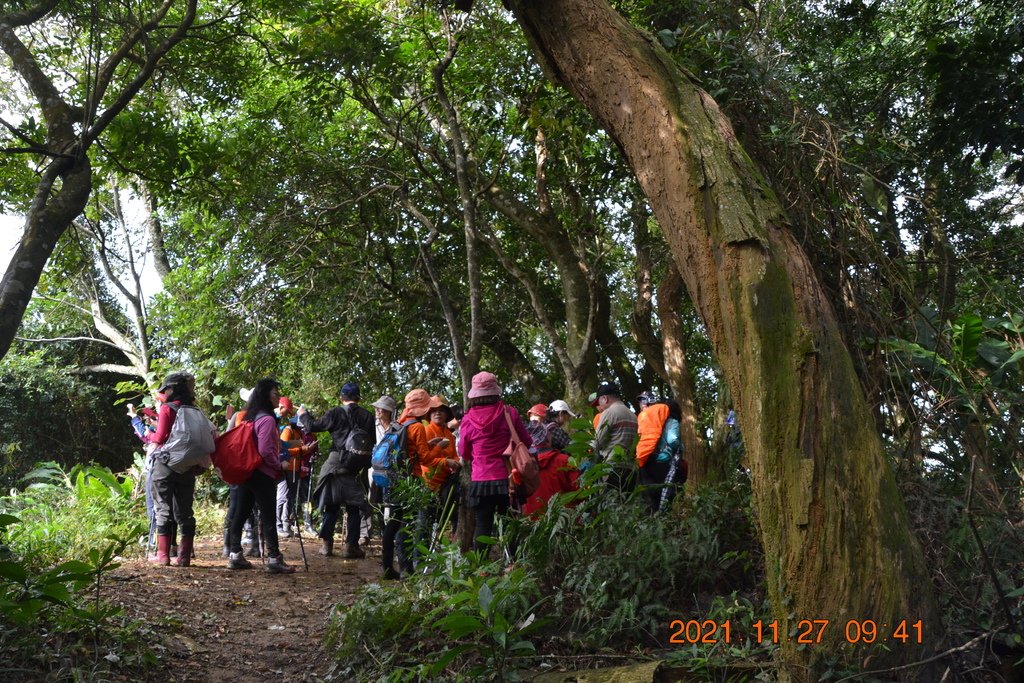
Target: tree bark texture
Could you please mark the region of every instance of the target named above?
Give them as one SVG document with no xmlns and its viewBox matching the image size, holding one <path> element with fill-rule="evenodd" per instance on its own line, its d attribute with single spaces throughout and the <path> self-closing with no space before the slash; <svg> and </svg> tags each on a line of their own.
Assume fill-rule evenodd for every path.
<svg viewBox="0 0 1024 683">
<path fill-rule="evenodd" d="M 687 361 L 683 321 L 679 313 L 684 283 L 674 263 L 670 263 L 658 290 L 658 311 L 662 334 L 662 353 L 669 383 L 680 406 L 681 417 L 680 426 L 680 436 L 683 446 L 683 455 L 688 465 L 688 480 L 692 488 L 705 479 L 712 470 L 708 462 L 704 437 L 698 432 L 698 411 L 694 378 Z"/>
<path fill-rule="evenodd" d="M 59 238 L 85 206 L 92 188 L 91 167 L 87 158 L 76 160 L 60 158 L 53 161 L 44 174 L 28 212 L 23 236 L 0 283 L 0 358 L 6 355 L 16 335 L 35 288 Z M 51 191 L 58 177 L 60 188 L 51 196 Z"/>
<path fill-rule="evenodd" d="M 801 650 L 793 638 L 781 641 L 789 672 L 797 680 L 816 679 L 817 663 L 823 655 L 854 654 L 846 644 L 843 627 L 849 619 L 871 619 L 890 624 L 922 618 L 927 635 L 923 648 L 898 646 L 877 654 L 876 664 L 915 661 L 941 640 L 941 624 L 920 547 L 908 528 L 906 511 L 881 446 L 833 312 L 803 251 L 787 230 L 782 207 L 737 141 L 716 103 L 651 40 L 632 27 L 603 0 L 515 0 L 509 4 L 549 76 L 572 91 L 619 144 L 652 205 L 690 295 L 703 320 L 735 401 L 747 449 L 766 560 L 768 592 L 782 633 L 790 633 L 801 619 L 829 619 L 821 644 Z"/>
</svg>

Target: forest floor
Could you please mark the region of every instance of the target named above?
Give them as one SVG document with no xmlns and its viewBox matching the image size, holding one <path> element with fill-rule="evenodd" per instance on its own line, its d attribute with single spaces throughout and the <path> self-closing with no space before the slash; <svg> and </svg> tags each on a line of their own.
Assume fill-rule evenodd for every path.
<svg viewBox="0 0 1024 683">
<path fill-rule="evenodd" d="M 304 571 L 298 538 L 279 539 L 286 562 L 298 568 L 292 575 L 269 575 L 258 558 L 249 558 L 255 564 L 251 570 L 227 570 L 221 539 L 198 539 L 191 568 L 152 566 L 144 558 L 127 560 L 105 582 L 106 599 L 124 608 L 126 615 L 141 622 L 152 634 L 161 664 L 135 680 L 207 682 L 271 679 L 283 681 L 319 681 L 331 663 L 322 646 L 329 610 L 338 602 L 349 603 L 362 585 L 380 580 L 380 546 L 371 542 L 365 559 L 349 560 L 318 555 L 319 540 L 303 536 L 309 571 Z"/>
</svg>

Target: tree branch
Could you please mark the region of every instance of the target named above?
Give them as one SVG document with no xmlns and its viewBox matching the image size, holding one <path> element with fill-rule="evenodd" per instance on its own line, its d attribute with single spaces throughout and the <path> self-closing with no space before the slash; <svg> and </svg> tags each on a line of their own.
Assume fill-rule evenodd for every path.
<svg viewBox="0 0 1024 683">
<path fill-rule="evenodd" d="M 170 49 L 184 38 L 195 19 L 197 0 L 188 0 L 185 14 L 174 32 L 153 51 L 147 55 L 145 62 L 134 78 L 119 94 L 112 105 L 101 114 L 83 135 L 84 145 L 90 145 L 119 113 L 125 108 L 151 76 L 157 64 Z M 165 0 L 164 4 L 160 7 L 150 20 L 129 37 L 118 51 L 110 57 L 103 67 L 90 104 L 90 113 L 95 110 L 109 85 L 114 69 L 130 51 L 140 38 L 158 27 L 159 22 L 174 3 L 174 0 Z"/>
</svg>

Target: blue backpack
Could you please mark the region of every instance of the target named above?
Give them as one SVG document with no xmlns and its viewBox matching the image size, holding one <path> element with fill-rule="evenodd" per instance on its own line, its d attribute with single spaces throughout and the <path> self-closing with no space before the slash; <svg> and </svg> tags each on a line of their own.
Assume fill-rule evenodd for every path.
<svg viewBox="0 0 1024 683">
<path fill-rule="evenodd" d="M 398 477 L 399 467 L 408 459 L 406 430 L 408 426 L 416 422 L 414 418 L 401 423 L 393 422 L 373 449 L 370 461 L 373 483 L 383 489 L 390 487 Z"/>
</svg>

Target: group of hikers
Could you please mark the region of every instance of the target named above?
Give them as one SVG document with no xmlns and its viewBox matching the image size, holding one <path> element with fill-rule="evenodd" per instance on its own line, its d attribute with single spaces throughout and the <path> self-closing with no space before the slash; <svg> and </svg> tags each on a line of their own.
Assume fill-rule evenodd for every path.
<svg viewBox="0 0 1024 683">
<path fill-rule="evenodd" d="M 361 559 L 367 555 L 362 547 L 380 529 L 382 578 L 399 579 L 415 571 L 416 547 L 431 530 L 457 532 L 460 504 L 472 509 L 474 550 L 486 550 L 501 515 L 540 516 L 553 496 L 577 490 L 580 473 L 597 462 L 609 462 L 606 484 L 623 489 L 637 484 L 652 514 L 664 510 L 687 474 L 679 433 L 679 404 L 644 393 L 636 398 L 637 413 L 625 404 L 615 383 L 602 383 L 590 397 L 596 434 L 586 457 L 574 465 L 564 449 L 571 443 L 571 422 L 578 416 L 562 398 L 528 408 L 525 421 L 516 408 L 502 401 L 503 391 L 494 373 L 480 372 L 473 377 L 464 410 L 419 387 L 407 392 L 400 410 L 394 398 L 384 395 L 372 403 L 373 413 L 363 407 L 359 384 L 349 381 L 339 391 L 340 404 L 317 417 L 282 394 L 275 379 L 261 378 L 252 389 L 239 391 L 245 405 L 237 412 L 228 406 L 225 432 L 248 424 L 259 457 L 247 479 L 231 486 L 224 532 L 224 551 L 229 569 L 252 568 L 242 546 L 248 541 L 250 556 L 264 556 L 268 573 L 294 573 L 279 549 L 279 536 L 314 532 L 311 510 L 320 510 L 320 555 L 335 556 L 335 528 L 343 509 L 346 519 L 343 559 Z M 188 567 L 194 555 L 195 520 L 193 506 L 196 477 L 209 467 L 217 430 L 195 406 L 195 378 L 188 372 L 171 372 L 155 393 L 157 409 L 128 407 L 133 427 L 147 449 L 146 497 L 150 520 L 150 562 Z M 312 472 L 319 449 L 315 433 L 329 433 L 331 448 L 314 482 Z"/>
</svg>

